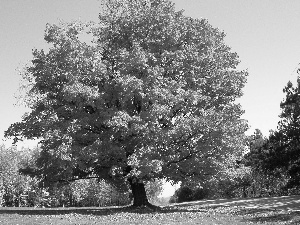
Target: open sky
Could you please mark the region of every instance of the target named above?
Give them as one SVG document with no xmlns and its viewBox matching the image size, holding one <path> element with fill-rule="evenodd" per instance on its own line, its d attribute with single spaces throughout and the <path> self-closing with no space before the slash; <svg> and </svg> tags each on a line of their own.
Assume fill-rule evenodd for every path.
<svg viewBox="0 0 300 225">
<path fill-rule="evenodd" d="M 299 39 L 300 35 L 300 0 L 294 0 L 212 0 L 173 0 L 177 9 L 184 9 L 186 15 L 196 18 L 206 18 L 213 26 L 225 31 L 227 35 L 225 42 L 232 47 L 233 51 L 237 52 L 241 59 L 240 69 L 248 69 L 249 73 L 248 82 L 244 90 L 244 96 L 239 100 L 245 111 L 244 118 L 248 120 L 251 128 L 250 133 L 256 128 L 261 129 L 264 135 L 268 135 L 268 131 L 276 128 L 280 111 L 279 105 L 284 97 L 282 90 L 289 80 L 295 81 L 297 76 L 295 69 L 300 61 Z M 76 20 L 87 21 L 97 21 L 100 4 L 97 0 L 15 0 L 0 0 L 0 107 L 0 143 L 3 138 L 3 133 L 10 124 L 20 120 L 25 108 L 19 105 L 15 105 L 17 101 L 14 96 L 18 93 L 20 78 L 17 71 L 30 61 L 32 49 L 39 49 L 47 47 L 43 38 L 46 23 L 59 23 L 59 21 L 72 21 Z"/>
</svg>

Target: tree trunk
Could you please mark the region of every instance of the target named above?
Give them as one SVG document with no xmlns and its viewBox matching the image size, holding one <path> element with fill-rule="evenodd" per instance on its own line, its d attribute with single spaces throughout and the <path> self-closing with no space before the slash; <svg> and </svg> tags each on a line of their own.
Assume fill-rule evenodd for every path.
<svg viewBox="0 0 300 225">
<path fill-rule="evenodd" d="M 133 202 L 133 206 L 137 207 L 140 206 L 149 206 L 151 205 L 148 201 L 147 197 L 144 183 L 140 182 L 136 179 L 130 179 L 129 181 L 131 188 L 134 201 Z"/>
<path fill-rule="evenodd" d="M 243 191 L 242 189 L 243 193 L 243 198 L 246 198 L 247 197 L 246 186 L 243 186 Z"/>
</svg>

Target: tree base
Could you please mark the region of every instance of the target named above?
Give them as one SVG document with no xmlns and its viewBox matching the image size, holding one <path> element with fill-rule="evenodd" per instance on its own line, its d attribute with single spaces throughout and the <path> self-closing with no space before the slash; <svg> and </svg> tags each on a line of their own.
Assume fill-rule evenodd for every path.
<svg viewBox="0 0 300 225">
<path fill-rule="evenodd" d="M 154 205 L 148 202 L 148 203 L 141 205 L 136 205 L 134 204 L 128 207 L 129 210 L 141 211 L 145 212 L 143 211 L 161 211 L 162 209 L 161 207 L 157 206 Z"/>
</svg>

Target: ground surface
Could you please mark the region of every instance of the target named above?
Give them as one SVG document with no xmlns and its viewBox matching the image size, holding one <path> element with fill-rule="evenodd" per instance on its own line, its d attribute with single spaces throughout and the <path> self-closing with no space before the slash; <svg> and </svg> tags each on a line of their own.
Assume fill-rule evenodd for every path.
<svg viewBox="0 0 300 225">
<path fill-rule="evenodd" d="M 262 198 L 254 199 L 209 200 L 177 204 L 174 204 L 163 208 L 159 211 L 154 211 L 147 209 L 109 208 L 65 208 L 45 209 L 23 208 L 0 208 L 0 224 L 5 225 L 9 224 L 14 225 L 46 225 L 50 224 L 57 225 L 66 225 L 75 224 L 79 225 L 100 224 L 121 224 L 125 225 L 134 224 L 193 224 L 214 225 L 218 224 L 222 225 L 253 224 L 287 224 L 300 225 L 300 196 L 290 196 L 288 197 Z"/>
</svg>

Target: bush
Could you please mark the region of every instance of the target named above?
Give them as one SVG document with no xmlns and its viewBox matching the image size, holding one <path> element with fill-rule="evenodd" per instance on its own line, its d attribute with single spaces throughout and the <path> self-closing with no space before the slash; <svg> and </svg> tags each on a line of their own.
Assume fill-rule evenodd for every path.
<svg viewBox="0 0 300 225">
<path fill-rule="evenodd" d="M 180 187 L 175 193 L 175 194 L 177 198 L 177 202 L 181 202 L 192 201 L 193 191 L 190 187 L 184 186 L 182 187 Z"/>
<path fill-rule="evenodd" d="M 206 188 L 198 188 L 194 190 L 193 193 L 192 199 L 195 200 L 200 200 L 210 198 L 211 194 L 210 190 Z"/>
<path fill-rule="evenodd" d="M 78 180 L 74 182 L 70 185 L 71 193 L 75 206 L 102 206 L 121 205 L 125 205 L 130 204 L 129 193 L 120 191 L 112 185 L 102 180 L 98 181 L 97 179 L 88 179 L 84 180 Z"/>
</svg>

